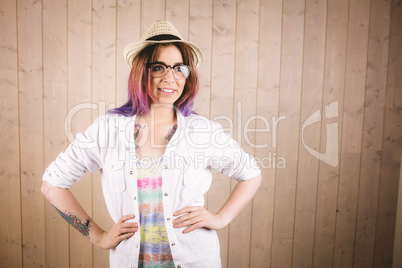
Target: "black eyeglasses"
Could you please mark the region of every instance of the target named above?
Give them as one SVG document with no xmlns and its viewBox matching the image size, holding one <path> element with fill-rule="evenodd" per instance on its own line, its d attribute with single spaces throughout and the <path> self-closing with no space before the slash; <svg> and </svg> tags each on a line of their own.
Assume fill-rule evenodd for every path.
<svg viewBox="0 0 402 268">
<path fill-rule="evenodd" d="M 186 79 L 189 77 L 190 73 L 190 68 L 188 65 L 180 64 L 174 66 L 170 65 L 167 65 L 163 63 L 158 62 L 156 63 L 152 63 L 148 64 L 149 70 L 150 70 L 150 74 L 152 77 L 159 78 L 165 76 L 169 67 L 172 69 L 175 78 L 179 80 Z"/>
</svg>

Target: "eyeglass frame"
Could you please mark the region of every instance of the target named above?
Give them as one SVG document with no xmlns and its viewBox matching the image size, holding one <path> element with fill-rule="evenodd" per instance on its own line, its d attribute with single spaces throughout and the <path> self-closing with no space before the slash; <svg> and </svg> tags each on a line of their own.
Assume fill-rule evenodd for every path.
<svg viewBox="0 0 402 268">
<path fill-rule="evenodd" d="M 169 68 L 170 67 L 172 71 L 175 78 L 179 80 L 183 80 L 183 78 L 177 78 L 176 75 L 174 68 L 180 66 L 186 66 L 189 70 L 189 74 L 188 76 L 184 78 L 184 80 L 188 78 L 189 77 L 191 73 L 191 69 L 189 65 L 183 64 L 172 65 L 168 65 L 162 62 L 151 62 L 153 63 L 148 63 L 147 66 L 149 70 L 150 75 L 155 78 L 160 78 L 164 77 L 167 73 Z M 154 64 L 159 64 L 165 66 L 165 72 L 162 76 L 158 77 L 152 75 L 151 66 Z"/>
</svg>

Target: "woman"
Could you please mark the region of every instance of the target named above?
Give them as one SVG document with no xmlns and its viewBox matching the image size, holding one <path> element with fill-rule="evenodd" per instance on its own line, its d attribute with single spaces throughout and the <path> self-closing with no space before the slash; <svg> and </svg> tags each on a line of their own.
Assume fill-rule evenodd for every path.
<svg viewBox="0 0 402 268">
<path fill-rule="evenodd" d="M 243 151 L 236 142 L 223 132 L 221 125 L 192 112 L 192 105 L 198 89 L 198 80 L 196 70 L 202 59 L 202 54 L 197 46 L 183 39 L 171 23 L 167 21 L 157 21 L 149 28 L 140 41 L 125 47 L 125 57 L 132 68 L 129 80 L 129 99 L 126 104 L 100 117 L 83 133 L 78 134 L 75 141 L 46 169 L 43 179 L 42 191 L 49 201 L 65 219 L 84 235 L 96 246 L 110 250 L 110 267 L 221 267 L 219 244 L 215 230 L 225 227 L 252 198 L 261 182 L 260 170 L 256 167 L 254 159 Z M 102 230 L 89 216 L 68 189 L 87 172 L 100 169 L 103 192 L 110 215 L 115 222 L 109 231 Z M 211 167 L 239 181 L 223 207 L 215 215 L 205 209 L 203 196 L 211 185 Z"/>
</svg>

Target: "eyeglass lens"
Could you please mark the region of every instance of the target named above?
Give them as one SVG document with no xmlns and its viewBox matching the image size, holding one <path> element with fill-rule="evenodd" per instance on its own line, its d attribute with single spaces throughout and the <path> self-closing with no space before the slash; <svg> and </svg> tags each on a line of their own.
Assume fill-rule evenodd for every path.
<svg viewBox="0 0 402 268">
<path fill-rule="evenodd" d="M 176 79 L 180 79 L 179 80 L 188 78 L 190 74 L 190 70 L 189 66 L 185 65 L 168 66 L 160 63 L 154 63 L 150 65 L 150 70 L 151 76 L 156 77 L 154 78 L 159 78 L 165 75 L 166 74 L 169 67 L 173 69 L 173 73 Z"/>
</svg>

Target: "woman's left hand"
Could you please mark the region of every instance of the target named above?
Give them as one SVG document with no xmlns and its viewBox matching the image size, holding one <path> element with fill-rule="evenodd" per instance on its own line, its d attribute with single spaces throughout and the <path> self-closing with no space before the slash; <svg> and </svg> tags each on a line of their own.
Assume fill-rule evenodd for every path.
<svg viewBox="0 0 402 268">
<path fill-rule="evenodd" d="M 182 209 L 177 211 L 172 215 L 177 216 L 184 214 L 186 214 L 177 218 L 173 220 L 174 228 L 178 228 L 190 226 L 184 230 L 183 233 L 188 233 L 196 229 L 201 228 L 206 228 L 216 230 L 221 229 L 227 225 L 227 224 L 221 215 L 217 214 L 213 214 L 211 213 L 203 207 L 186 207 Z"/>
</svg>

